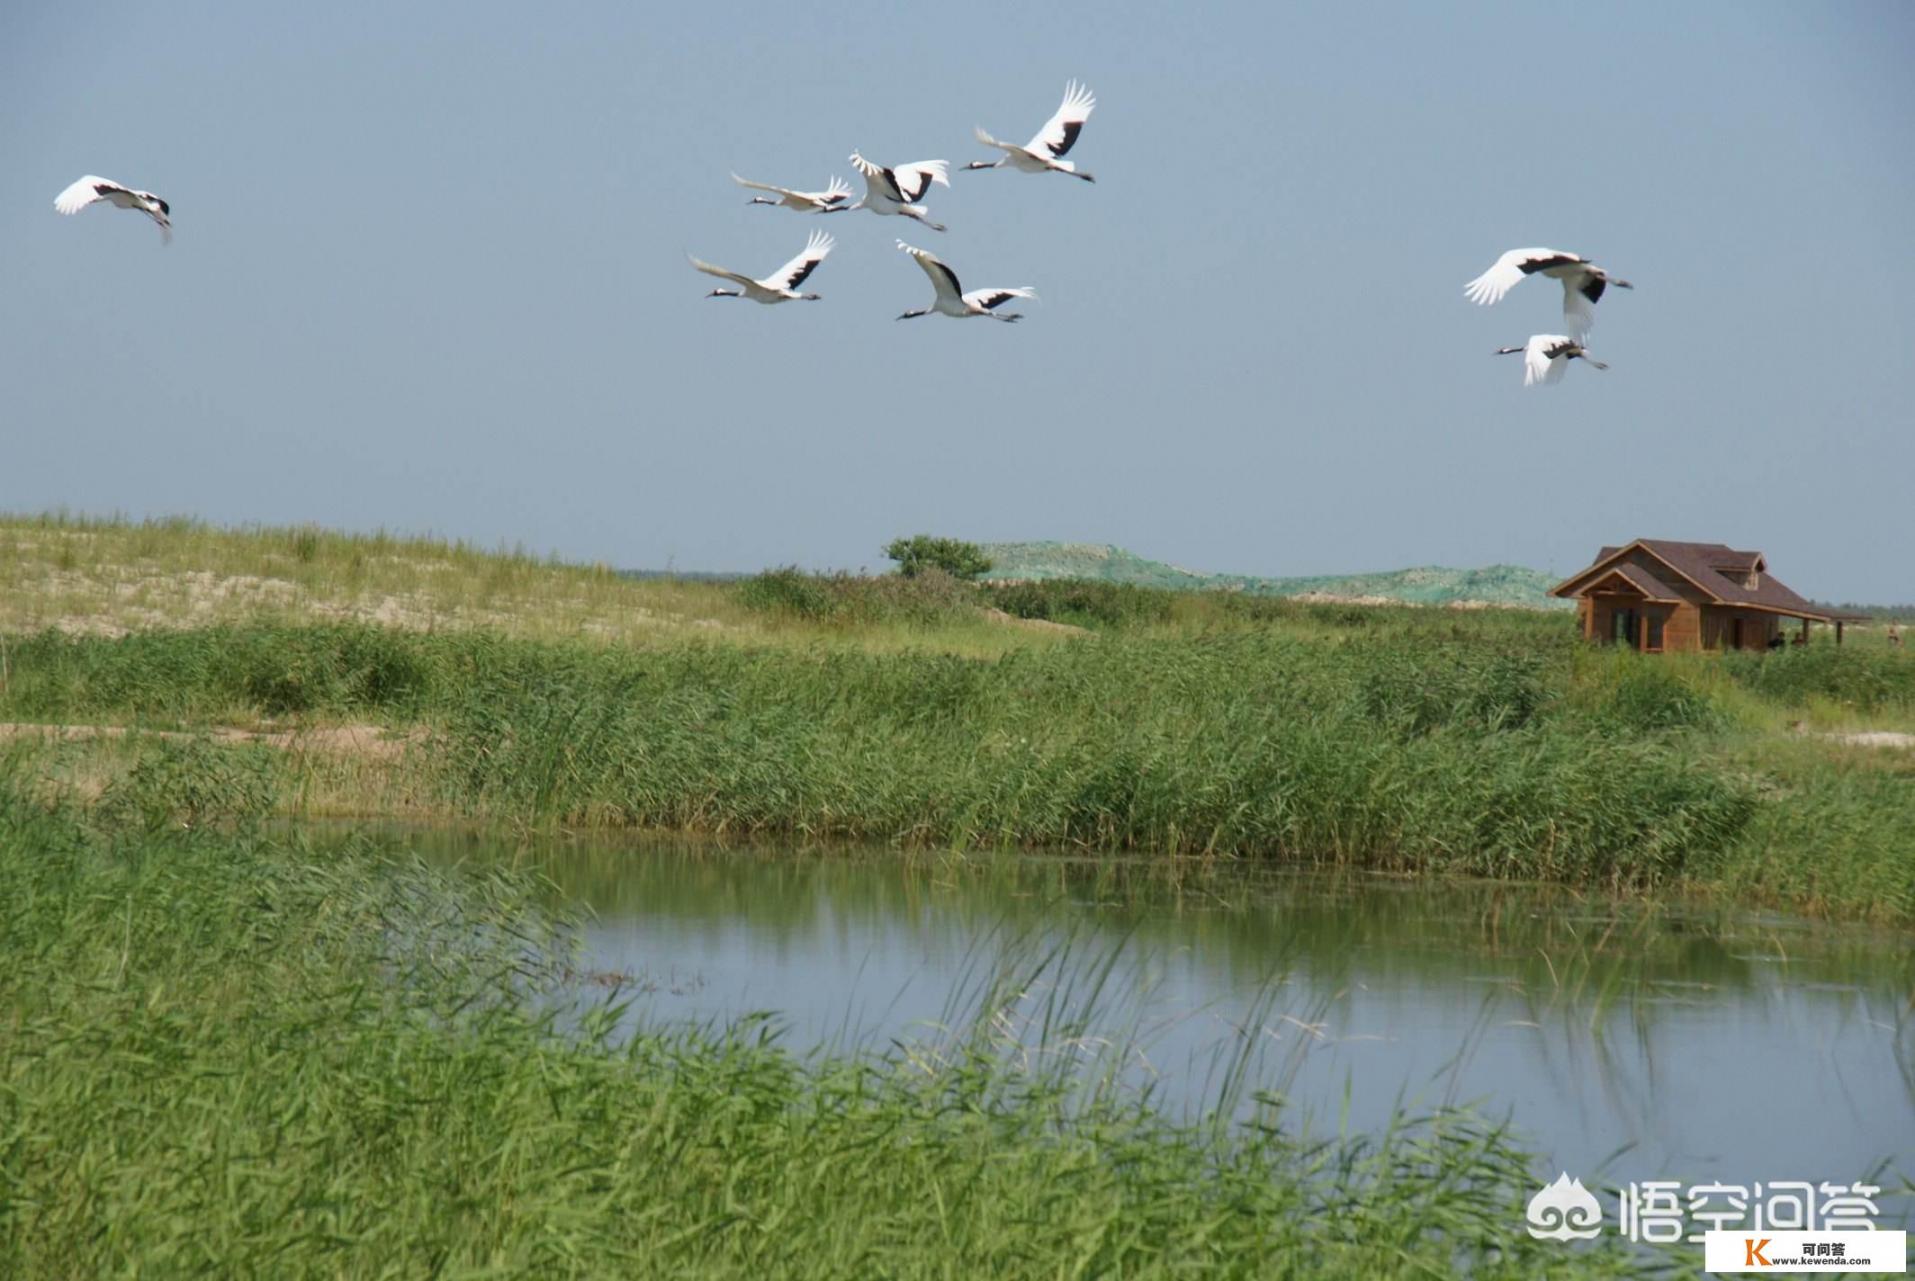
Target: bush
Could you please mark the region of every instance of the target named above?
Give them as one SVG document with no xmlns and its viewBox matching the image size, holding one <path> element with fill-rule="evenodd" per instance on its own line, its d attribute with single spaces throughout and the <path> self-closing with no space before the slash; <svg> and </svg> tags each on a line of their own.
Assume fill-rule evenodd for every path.
<svg viewBox="0 0 1915 1281">
<path fill-rule="evenodd" d="M 1613 677 L 1597 715 L 1612 728 L 1631 733 L 1684 729 L 1709 729 L 1721 727 L 1726 718 L 1708 694 L 1689 683 L 1664 660 L 1628 655 Z"/>
<path fill-rule="evenodd" d="M 832 590 L 833 579 L 804 572 L 794 565 L 764 571 L 743 581 L 737 588 L 738 599 L 744 606 L 758 612 L 808 620 L 823 620 L 833 616 L 837 608 L 838 594 Z"/>
<path fill-rule="evenodd" d="M 1169 622 L 1176 594 L 1162 589 L 1078 579 L 1052 580 L 989 585 L 984 589 L 991 604 L 1018 618 L 1118 627 Z"/>
<path fill-rule="evenodd" d="M 1502 655 L 1422 654 L 1379 645 L 1367 651 L 1353 647 L 1348 651 L 1359 674 L 1357 700 L 1366 717 L 1409 738 L 1452 726 L 1483 732 L 1519 729 L 1532 723 L 1548 697 L 1539 662 L 1532 658 Z"/>
<path fill-rule="evenodd" d="M 895 539 L 882 550 L 887 558 L 898 562 L 898 572 L 905 577 L 915 577 L 929 569 L 938 569 L 958 580 L 971 581 L 992 568 L 992 561 L 977 544 L 955 539 L 934 537 L 922 534 L 906 538 Z"/>
<path fill-rule="evenodd" d="M 901 623 L 923 627 L 946 623 L 975 607 L 974 589 L 935 567 L 924 568 L 912 576 L 861 577 L 842 573 L 811 574 L 794 567 L 782 567 L 748 578 L 737 587 L 739 602 L 752 610 L 785 618 L 844 626 L 877 623 Z"/>
<path fill-rule="evenodd" d="M 1739 652 L 1723 655 L 1723 668 L 1735 681 L 1762 696 L 1800 707 L 1818 696 L 1860 711 L 1877 711 L 1889 708 L 1915 708 L 1915 653 L 1825 643 L 1764 653 Z"/>
<path fill-rule="evenodd" d="M 213 820 L 258 820 L 270 812 L 277 799 L 276 761 L 267 749 L 224 748 L 196 739 L 181 741 L 164 740 L 101 796 L 99 811 L 113 821 L 155 832 L 177 821 L 190 826 Z"/>
</svg>

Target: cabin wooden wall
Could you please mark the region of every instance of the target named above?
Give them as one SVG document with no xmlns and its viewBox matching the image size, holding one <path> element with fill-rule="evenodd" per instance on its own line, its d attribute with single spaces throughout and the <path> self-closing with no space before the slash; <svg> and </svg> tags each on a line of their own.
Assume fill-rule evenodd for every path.
<svg viewBox="0 0 1915 1281">
<path fill-rule="evenodd" d="M 1699 607 L 1685 602 L 1672 605 L 1653 603 L 1619 595 L 1600 595 L 1579 598 L 1579 610 L 1585 639 L 1609 643 L 1615 612 L 1619 609 L 1634 609 L 1643 619 L 1660 618 L 1662 622 L 1661 651 L 1694 650 L 1701 648 L 1701 615 Z M 1640 635 L 1634 645 L 1641 647 Z"/>
<path fill-rule="evenodd" d="M 1585 638 L 1601 643 L 1608 643 L 1611 635 L 1613 609 L 1620 603 L 1626 608 L 1628 604 L 1614 597 L 1582 597 L 1587 614 L 1585 619 L 1586 629 Z"/>
<path fill-rule="evenodd" d="M 1705 649 L 1726 650 L 1731 648 L 1731 620 L 1739 618 L 1743 621 L 1742 650 L 1762 650 L 1767 648 L 1771 637 L 1776 634 L 1782 621 L 1776 615 L 1757 611 L 1737 610 L 1729 607 L 1709 606 L 1702 610 L 1702 642 Z"/>
<path fill-rule="evenodd" d="M 1664 652 L 1680 651 L 1691 652 L 1702 649 L 1702 612 L 1700 606 L 1686 602 L 1672 608 L 1664 627 Z"/>
</svg>

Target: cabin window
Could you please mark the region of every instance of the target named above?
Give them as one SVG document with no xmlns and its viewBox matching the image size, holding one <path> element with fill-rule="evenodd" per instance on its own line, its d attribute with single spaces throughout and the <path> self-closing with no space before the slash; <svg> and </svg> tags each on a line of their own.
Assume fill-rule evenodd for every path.
<svg viewBox="0 0 1915 1281">
<path fill-rule="evenodd" d="M 1645 649 L 1652 651 L 1660 651 L 1663 647 L 1663 633 L 1664 619 L 1660 614 L 1651 613 L 1647 620 L 1647 635 Z"/>
<path fill-rule="evenodd" d="M 1744 647 L 1744 624 L 1740 616 L 1730 619 L 1729 628 L 1729 648 L 1739 650 Z"/>
<path fill-rule="evenodd" d="M 1638 647 L 1639 627 L 1639 617 L 1636 610 L 1627 608 L 1618 608 L 1612 612 L 1611 642 L 1634 648 Z"/>
</svg>

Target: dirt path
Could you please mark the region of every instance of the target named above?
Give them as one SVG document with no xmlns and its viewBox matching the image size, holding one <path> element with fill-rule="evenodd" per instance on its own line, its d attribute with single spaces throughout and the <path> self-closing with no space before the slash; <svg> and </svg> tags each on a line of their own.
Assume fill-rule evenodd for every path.
<svg viewBox="0 0 1915 1281">
<path fill-rule="evenodd" d="M 1855 746 L 1915 748 L 1915 733 L 1892 731 L 1862 731 L 1845 733 L 1829 733 L 1821 736 L 1829 740 Z"/>
<path fill-rule="evenodd" d="M 1079 626 L 1047 620 L 1019 618 L 994 607 L 986 607 L 980 611 L 983 617 L 994 623 L 1028 630 L 1084 636 L 1091 634 L 1090 630 Z"/>
<path fill-rule="evenodd" d="M 255 744 L 292 752 L 315 752 L 377 760 L 396 760 L 408 747 L 425 739 L 424 731 L 416 728 L 398 734 L 376 725 L 352 725 L 308 728 L 285 731 L 251 731 L 228 727 L 216 727 L 203 732 L 153 731 L 106 725 L 70 725 L 0 722 L 0 741 L 34 737 L 73 740 L 126 737 L 130 734 L 170 741 L 204 739 L 223 744 Z"/>
</svg>

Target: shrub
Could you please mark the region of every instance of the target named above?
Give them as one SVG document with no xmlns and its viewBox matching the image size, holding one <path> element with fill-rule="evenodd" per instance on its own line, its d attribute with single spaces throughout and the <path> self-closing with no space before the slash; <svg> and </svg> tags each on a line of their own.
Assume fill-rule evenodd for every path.
<svg viewBox="0 0 1915 1281">
<path fill-rule="evenodd" d="M 1915 708 L 1915 652 L 1818 644 L 1766 653 L 1737 652 L 1723 655 L 1723 669 L 1737 682 L 1763 696 L 1795 706 L 1802 706 L 1819 696 L 1860 711 L 1876 711 L 1892 707 Z"/>
<path fill-rule="evenodd" d="M 100 812 L 113 820 L 156 832 L 176 821 L 191 825 L 217 819 L 258 820 L 271 811 L 277 799 L 276 762 L 268 750 L 253 748 L 222 748 L 201 739 L 181 741 L 163 740 L 101 796 Z"/>
<path fill-rule="evenodd" d="M 1512 730 L 1530 725 L 1547 699 L 1540 662 L 1524 656 L 1441 653 L 1425 655 L 1396 646 L 1348 650 L 1358 673 L 1357 700 L 1366 717 L 1411 738 L 1449 725 L 1480 731 Z"/>
<path fill-rule="evenodd" d="M 1630 732 L 1720 728 L 1726 718 L 1710 697 L 1687 681 L 1663 659 L 1626 654 L 1612 677 L 1598 710 L 1598 717 L 1614 729 Z"/>
<path fill-rule="evenodd" d="M 1170 591 L 1133 585 L 1077 579 L 1062 579 L 990 585 L 984 590 L 991 603 L 1014 617 L 1115 627 L 1169 622 L 1176 595 Z"/>
<path fill-rule="evenodd" d="M 835 625 L 894 623 L 925 626 L 951 621 L 975 605 L 974 589 L 939 569 L 927 566 L 912 576 L 861 577 L 842 573 L 812 575 L 793 566 L 766 571 L 743 581 L 737 588 L 740 603 L 751 609 L 776 616 Z"/>
<path fill-rule="evenodd" d="M 758 612 L 810 620 L 821 620 L 833 616 L 837 601 L 829 579 L 802 571 L 794 565 L 764 571 L 743 581 L 737 588 L 739 603 Z"/>
<path fill-rule="evenodd" d="M 961 581 L 973 580 L 993 567 L 991 560 L 976 543 L 921 534 L 906 538 L 900 537 L 887 544 L 882 553 L 889 559 L 898 562 L 898 572 L 905 577 L 914 577 L 928 569 L 938 569 Z"/>
</svg>

